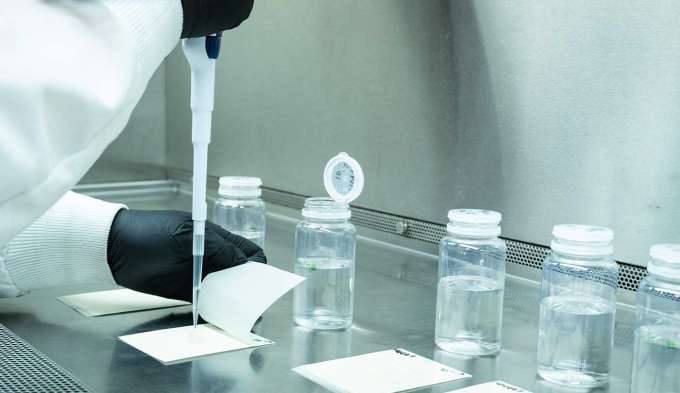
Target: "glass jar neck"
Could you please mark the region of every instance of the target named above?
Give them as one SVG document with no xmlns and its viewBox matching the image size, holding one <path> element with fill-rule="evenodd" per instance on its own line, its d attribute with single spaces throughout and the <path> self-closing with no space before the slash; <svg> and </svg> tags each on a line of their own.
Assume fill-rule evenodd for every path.
<svg viewBox="0 0 680 393">
<path fill-rule="evenodd" d="M 455 241 L 462 242 L 477 242 L 475 243 L 484 242 L 488 242 L 497 240 L 500 238 L 497 236 L 481 236 L 477 235 L 473 236 L 459 233 L 447 232 L 448 237 Z"/>
<path fill-rule="evenodd" d="M 613 262 L 613 255 L 609 254 L 603 255 L 578 255 L 566 253 L 558 251 L 552 250 L 551 255 L 554 258 L 571 264 L 592 266 L 593 265 L 604 264 L 608 263 Z"/>
<path fill-rule="evenodd" d="M 336 201 L 330 198 L 324 197 L 315 197 L 311 198 L 307 198 L 301 212 L 304 219 L 308 221 L 313 221 L 330 224 L 334 222 L 344 223 L 351 217 L 351 213 L 349 207 L 346 203 Z"/>
<path fill-rule="evenodd" d="M 226 195 L 220 194 L 219 197 L 220 199 L 237 200 L 254 200 L 261 199 L 260 195 L 246 196 L 241 195 L 237 196 L 231 195 Z"/>
<path fill-rule="evenodd" d="M 332 225 L 339 225 L 348 223 L 349 219 L 332 219 L 324 218 L 308 217 L 304 217 L 304 221 L 315 224 Z"/>
</svg>

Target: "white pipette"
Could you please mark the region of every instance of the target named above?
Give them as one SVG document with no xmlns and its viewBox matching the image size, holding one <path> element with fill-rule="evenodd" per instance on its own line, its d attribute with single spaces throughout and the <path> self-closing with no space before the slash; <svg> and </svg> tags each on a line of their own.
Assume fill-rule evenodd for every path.
<svg viewBox="0 0 680 393">
<path fill-rule="evenodd" d="M 217 34 L 206 37 L 184 39 L 182 43 L 183 50 L 191 69 L 192 140 L 194 151 L 193 164 L 192 218 L 194 223 L 193 232 L 193 291 L 192 296 L 193 326 L 196 327 L 198 319 L 198 300 L 202 276 L 202 266 L 204 250 L 205 230 L 205 224 L 207 213 L 206 192 L 208 147 L 211 137 L 211 122 L 214 103 L 215 69 L 215 61 L 219 53 L 221 32 Z"/>
</svg>

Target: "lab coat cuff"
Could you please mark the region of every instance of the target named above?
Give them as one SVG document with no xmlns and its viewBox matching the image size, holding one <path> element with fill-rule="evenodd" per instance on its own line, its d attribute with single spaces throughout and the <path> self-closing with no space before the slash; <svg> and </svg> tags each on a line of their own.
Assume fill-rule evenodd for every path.
<svg viewBox="0 0 680 393">
<path fill-rule="evenodd" d="M 20 292 L 39 288 L 89 282 L 102 282 L 113 284 L 114 280 L 107 261 L 108 238 L 112 222 L 119 210 L 127 207 L 121 204 L 109 203 L 68 191 L 55 205 L 8 244 L 3 263 L 11 280 Z"/>
</svg>

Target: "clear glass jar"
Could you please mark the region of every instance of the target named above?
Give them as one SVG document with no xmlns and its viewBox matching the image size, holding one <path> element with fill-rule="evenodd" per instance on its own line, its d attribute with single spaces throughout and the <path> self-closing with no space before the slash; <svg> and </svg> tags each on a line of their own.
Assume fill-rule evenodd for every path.
<svg viewBox="0 0 680 393">
<path fill-rule="evenodd" d="M 295 241 L 295 251 L 296 259 L 293 272 L 307 279 L 294 289 L 294 301 L 293 312 L 295 322 L 301 326 L 313 329 L 343 329 L 351 326 L 353 319 L 353 303 L 356 233 L 355 227 L 348 221 L 351 215 L 348 205 L 328 198 L 308 198 L 302 211 L 303 220 L 296 226 Z"/>
<path fill-rule="evenodd" d="M 613 259 L 613 232 L 607 228 L 583 225 L 558 225 L 553 228 L 554 239 L 551 244 L 552 253 L 547 257 L 543 266 L 540 299 L 539 332 L 537 353 L 538 375 L 547 381 L 572 387 L 587 388 L 604 385 L 608 382 L 613 345 L 617 287 L 619 271 L 618 265 Z"/>
<path fill-rule="evenodd" d="M 655 393 L 680 392 L 680 244 L 661 244 L 650 247 L 650 259 L 647 269 L 649 274 L 640 284 L 637 295 L 636 321 L 631 389 L 631 393 Z"/>
<path fill-rule="evenodd" d="M 435 334 L 435 342 L 438 347 L 446 351 L 467 355 L 491 355 L 500 351 L 504 285 L 505 281 L 506 246 L 504 241 L 499 239 L 501 214 L 493 211 L 468 209 L 449 210 L 448 217 L 450 221 L 447 227 L 448 234 L 440 243 L 440 251 Z"/>
<path fill-rule="evenodd" d="M 226 230 L 250 240 L 263 248 L 265 243 L 266 220 L 265 203 L 260 197 L 262 181 L 256 177 L 249 177 L 229 176 L 220 178 L 219 196 L 215 203 L 213 217 L 214 222 Z"/>
</svg>

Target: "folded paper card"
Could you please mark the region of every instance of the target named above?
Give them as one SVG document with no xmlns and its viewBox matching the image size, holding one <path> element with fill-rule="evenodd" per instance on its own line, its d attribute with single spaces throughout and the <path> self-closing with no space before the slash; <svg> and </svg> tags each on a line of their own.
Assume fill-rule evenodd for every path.
<svg viewBox="0 0 680 393">
<path fill-rule="evenodd" d="M 245 264 L 210 274 L 203 280 L 199 303 L 199 315 L 211 325 L 192 326 L 154 331 L 119 337 L 121 340 L 165 363 L 171 363 L 216 353 L 270 344 L 271 341 L 250 333 L 258 318 L 278 299 L 304 280 L 305 278 L 265 264 L 250 262 Z"/>
<path fill-rule="evenodd" d="M 305 278 L 265 264 L 250 262 L 245 264 L 210 274 L 203 280 L 199 304 L 199 314 L 204 320 L 225 331 L 234 337 L 246 340 L 249 336 L 253 326 L 259 317 L 278 299 L 303 281 Z"/>
<path fill-rule="evenodd" d="M 399 392 L 449 382 L 470 376 L 463 372 L 426 358 L 417 355 L 402 349 L 395 349 L 301 366 L 293 369 L 293 371 L 317 383 L 334 392 L 341 393 L 388 393 Z"/>
<path fill-rule="evenodd" d="M 502 381 L 496 381 L 472 386 L 448 392 L 449 393 L 532 393 L 526 390 Z"/>
<path fill-rule="evenodd" d="M 92 317 L 121 313 L 163 308 L 181 306 L 191 304 L 186 302 L 156 296 L 134 291 L 129 289 L 116 289 L 110 290 L 93 292 L 64 296 L 57 298 L 62 302 L 84 315 Z"/>
<path fill-rule="evenodd" d="M 207 355 L 272 344 L 274 342 L 251 333 L 249 339 L 242 341 L 231 337 L 219 329 L 208 324 L 203 324 L 196 327 L 190 326 L 159 330 L 123 336 L 119 339 L 166 364 L 171 364 Z"/>
</svg>

